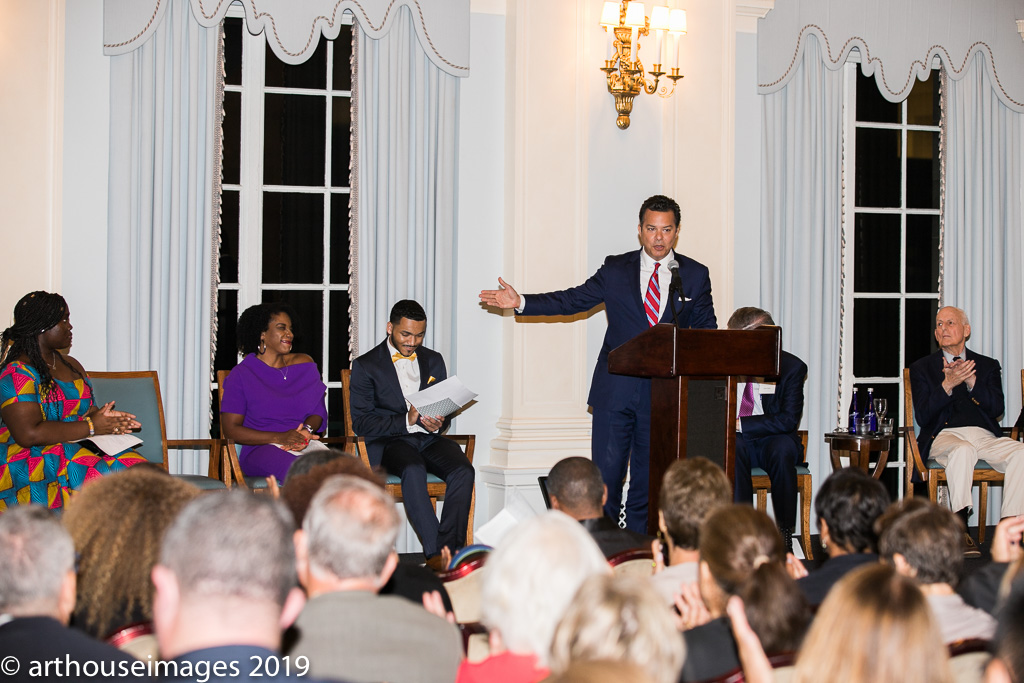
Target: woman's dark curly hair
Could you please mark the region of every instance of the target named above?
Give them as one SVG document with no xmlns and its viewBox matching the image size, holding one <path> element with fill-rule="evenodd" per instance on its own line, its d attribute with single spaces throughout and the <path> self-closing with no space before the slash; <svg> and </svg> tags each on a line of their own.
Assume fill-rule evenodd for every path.
<svg viewBox="0 0 1024 683">
<path fill-rule="evenodd" d="M 293 333 L 297 334 L 299 323 L 294 309 L 286 303 L 280 302 L 265 302 L 245 309 L 238 320 L 236 336 L 238 349 L 243 356 L 252 353 L 257 353 L 260 342 L 260 335 L 268 329 L 271 318 L 275 315 L 281 313 L 288 315 L 291 320 Z"/>
<path fill-rule="evenodd" d="M 14 324 L 3 331 L 0 337 L 0 371 L 23 355 L 28 357 L 29 363 L 40 374 L 39 391 L 40 396 L 44 396 L 52 389 L 52 377 L 49 364 L 42 358 L 38 340 L 38 336 L 60 323 L 68 314 L 68 307 L 64 298 L 58 294 L 41 291 L 35 291 L 26 295 L 19 300 L 14 309 Z M 75 375 L 82 376 L 79 372 L 65 360 L 63 354 L 58 354 L 61 362 L 72 370 Z"/>
</svg>

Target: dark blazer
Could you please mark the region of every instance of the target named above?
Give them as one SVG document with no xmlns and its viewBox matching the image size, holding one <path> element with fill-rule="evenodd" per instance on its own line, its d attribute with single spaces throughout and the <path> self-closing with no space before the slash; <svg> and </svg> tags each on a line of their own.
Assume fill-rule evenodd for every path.
<svg viewBox="0 0 1024 683">
<path fill-rule="evenodd" d="M 917 361 L 910 368 L 910 375 L 915 419 L 920 427 L 917 439 L 922 458 L 927 460 L 934 437 L 945 427 L 953 412 L 955 402 L 962 398 L 972 400 L 979 408 L 981 424 L 975 425 L 986 429 L 996 436 L 1002 436 L 998 420 L 1004 410 L 1004 397 L 1001 378 L 1001 368 L 998 361 L 965 348 L 965 359 L 975 361 L 976 382 L 973 391 L 968 392 L 965 384 L 955 387 L 951 395 L 947 395 L 941 385 L 943 378 L 943 354 L 941 350 Z"/>
<path fill-rule="evenodd" d="M 421 449 L 449 427 L 450 419 L 446 418 L 442 427 L 436 434 L 409 433 L 407 429 L 407 410 L 404 396 L 385 340 L 368 352 L 355 359 L 352 364 L 350 395 L 353 429 L 356 435 L 367 437 L 367 453 L 372 466 L 380 465 L 386 443 L 395 438 L 409 439 Z M 447 377 L 445 363 L 440 353 L 422 346 L 416 351 L 420 374 L 420 391 L 430 385 L 442 381 Z"/>
<path fill-rule="evenodd" d="M 611 374 L 608 370 L 607 357 L 610 351 L 649 329 L 641 293 L 640 279 L 641 251 L 635 250 L 624 254 L 609 256 L 595 274 L 579 286 L 556 292 L 526 295 L 526 303 L 521 315 L 528 316 L 570 315 L 587 311 L 603 303 L 609 324 L 594 372 L 588 404 L 595 407 L 606 407 L 628 399 L 640 384 L 648 385 L 650 379 Z M 674 254 L 680 265 L 679 273 L 685 300 L 673 293 L 676 309 L 680 311 L 679 324 L 682 328 L 717 329 L 708 268 L 684 255 Z M 659 322 L 673 322 L 671 299 Z M 649 406 L 650 392 L 646 385 L 640 396 Z"/>
<path fill-rule="evenodd" d="M 801 359 L 783 350 L 780 355 L 780 373 L 776 382 L 773 378 L 767 378 L 769 383 L 774 381 L 776 388 L 774 393 L 764 393 L 760 396 L 764 415 L 749 416 L 741 418 L 742 432 L 745 438 L 754 439 L 776 435 L 791 435 L 798 444 L 801 442 L 797 433 L 802 414 L 804 402 L 804 386 L 807 374 L 807 366 Z"/>
</svg>

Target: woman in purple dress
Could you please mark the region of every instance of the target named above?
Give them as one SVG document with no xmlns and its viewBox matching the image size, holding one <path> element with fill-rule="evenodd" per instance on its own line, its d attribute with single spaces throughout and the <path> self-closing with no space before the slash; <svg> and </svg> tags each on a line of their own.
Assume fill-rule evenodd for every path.
<svg viewBox="0 0 1024 683">
<path fill-rule="evenodd" d="M 240 315 L 237 331 L 238 348 L 245 358 L 226 377 L 221 408 L 224 436 L 242 445 L 239 458 L 242 471 L 249 476 L 275 476 L 281 482 L 298 455 L 319 439 L 327 420 L 325 400 L 326 388 L 316 364 L 309 355 L 292 353 L 294 311 L 283 303 L 264 303 L 249 308 Z"/>
</svg>

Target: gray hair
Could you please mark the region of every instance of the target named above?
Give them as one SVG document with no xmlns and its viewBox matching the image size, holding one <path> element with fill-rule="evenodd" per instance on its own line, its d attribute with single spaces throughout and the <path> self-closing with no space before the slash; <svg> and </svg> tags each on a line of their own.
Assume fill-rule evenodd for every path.
<svg viewBox="0 0 1024 683">
<path fill-rule="evenodd" d="M 380 575 L 391 552 L 400 526 L 400 521 L 393 499 L 379 487 L 361 478 L 349 475 L 337 475 L 326 479 L 314 497 L 303 523 L 303 529 L 307 538 L 310 564 L 313 572 L 328 572 L 338 578 L 368 578 Z"/>
<path fill-rule="evenodd" d="M 754 329 L 760 326 L 765 325 L 775 326 L 775 323 L 770 313 L 762 309 L 755 307 L 742 307 L 735 310 L 727 323 L 727 329 L 734 330 L 745 330 Z"/>
<path fill-rule="evenodd" d="M 13 508 L 0 515 L 0 604 L 0 611 L 15 614 L 27 614 L 30 609 L 46 613 L 57 606 L 62 584 L 68 572 L 74 570 L 75 553 L 72 538 L 57 519 L 42 506 L 26 505 Z"/>
<path fill-rule="evenodd" d="M 175 574 L 184 597 L 239 597 L 272 602 L 281 607 L 297 581 L 293 540 L 294 526 L 290 513 L 284 505 L 268 496 L 259 496 L 243 491 L 206 493 L 187 504 L 165 535 L 161 548 L 160 563 Z"/>
<path fill-rule="evenodd" d="M 936 318 L 943 309 L 948 308 L 957 311 L 960 321 L 963 326 L 970 326 L 970 322 L 968 316 L 964 310 L 950 305 L 942 306 L 937 310 Z"/>
<path fill-rule="evenodd" d="M 489 628 L 497 628 L 508 650 L 535 654 L 543 666 L 547 665 L 555 629 L 580 586 L 589 576 L 610 572 L 610 567 L 595 542 L 579 522 L 559 511 L 549 511 L 521 523 L 506 536 L 488 559 L 482 587 L 482 621 Z"/>
</svg>

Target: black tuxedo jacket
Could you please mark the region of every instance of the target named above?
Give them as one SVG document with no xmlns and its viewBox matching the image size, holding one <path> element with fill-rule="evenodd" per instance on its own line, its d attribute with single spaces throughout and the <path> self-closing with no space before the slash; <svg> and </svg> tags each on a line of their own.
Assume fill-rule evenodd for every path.
<svg viewBox="0 0 1024 683">
<path fill-rule="evenodd" d="M 952 395 L 947 395 L 941 385 L 944 378 L 943 369 L 943 354 L 941 350 L 917 361 L 910 368 L 910 375 L 915 419 L 921 428 L 917 438 L 922 458 L 927 460 L 934 437 L 945 427 L 953 412 L 957 400 L 970 400 L 979 407 L 980 424 L 974 425 L 986 429 L 996 436 L 1002 436 L 998 420 L 1004 410 L 1004 397 L 1001 378 L 1001 367 L 997 360 L 973 352 L 965 348 L 964 358 L 975 362 L 976 381 L 973 391 L 968 392 L 966 385 L 962 384 L 953 389 Z"/>
<path fill-rule="evenodd" d="M 798 430 L 804 404 L 804 386 L 807 374 L 807 365 L 795 355 L 782 351 L 780 355 L 780 374 L 775 384 L 776 388 L 774 393 L 761 393 L 761 400 L 763 415 L 749 416 L 741 418 L 742 432 L 745 438 L 754 439 L 776 435 L 790 435 L 799 442 Z M 775 378 L 768 378 L 770 383 Z"/>
<path fill-rule="evenodd" d="M 446 418 L 442 427 L 437 434 L 409 433 L 407 429 L 408 410 L 386 340 L 353 361 L 350 388 L 350 400 L 354 434 L 367 438 L 367 453 L 372 466 L 380 466 L 385 444 L 395 438 L 409 439 L 420 448 L 425 446 L 424 442 L 432 440 L 449 427 L 450 419 Z M 420 375 L 420 391 L 431 384 L 443 381 L 447 377 L 445 363 L 440 353 L 422 346 L 416 352 Z"/>
</svg>

